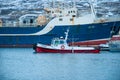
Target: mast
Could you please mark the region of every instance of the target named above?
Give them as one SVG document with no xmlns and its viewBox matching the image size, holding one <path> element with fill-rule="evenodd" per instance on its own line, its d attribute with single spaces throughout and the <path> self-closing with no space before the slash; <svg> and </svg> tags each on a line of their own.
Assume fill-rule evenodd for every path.
<svg viewBox="0 0 120 80">
<path fill-rule="evenodd" d="M 89 0 L 89 2 L 92 14 L 95 19 L 96 17 L 96 13 L 93 5 L 91 0 Z"/>
<path fill-rule="evenodd" d="M 76 0 L 73 0 L 73 7 L 76 8 Z"/>
<path fill-rule="evenodd" d="M 68 34 L 69 30 L 68 28 L 66 33 L 65 31 L 65 40 L 66 42 L 68 38 Z"/>
<path fill-rule="evenodd" d="M 55 8 L 55 0 L 52 0 L 52 7 Z"/>
<path fill-rule="evenodd" d="M 72 36 L 72 53 L 74 53 L 74 47 L 73 49 L 74 43 L 74 38 Z"/>
</svg>

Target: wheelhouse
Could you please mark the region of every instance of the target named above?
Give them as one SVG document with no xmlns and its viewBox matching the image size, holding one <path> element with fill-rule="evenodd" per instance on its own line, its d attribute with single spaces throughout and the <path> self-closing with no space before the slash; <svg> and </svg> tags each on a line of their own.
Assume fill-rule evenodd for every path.
<svg viewBox="0 0 120 80">
<path fill-rule="evenodd" d="M 54 38 L 51 43 L 52 46 L 56 46 L 65 44 L 66 42 L 64 39 Z"/>
</svg>

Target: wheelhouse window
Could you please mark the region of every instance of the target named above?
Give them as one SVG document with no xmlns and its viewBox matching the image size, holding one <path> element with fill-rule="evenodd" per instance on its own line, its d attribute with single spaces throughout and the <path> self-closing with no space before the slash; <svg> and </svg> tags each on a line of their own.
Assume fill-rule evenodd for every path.
<svg viewBox="0 0 120 80">
<path fill-rule="evenodd" d="M 59 41 L 55 41 L 55 44 L 59 44 Z"/>
<path fill-rule="evenodd" d="M 59 44 L 59 40 L 55 40 L 53 44 L 55 45 L 53 46 L 58 46 Z"/>
<path fill-rule="evenodd" d="M 64 41 L 62 40 L 60 40 L 60 44 L 64 44 Z"/>
</svg>

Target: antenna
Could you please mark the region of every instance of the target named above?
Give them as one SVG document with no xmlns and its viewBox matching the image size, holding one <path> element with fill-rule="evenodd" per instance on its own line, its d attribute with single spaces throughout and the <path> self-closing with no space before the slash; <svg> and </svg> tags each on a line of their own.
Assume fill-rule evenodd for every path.
<svg viewBox="0 0 120 80">
<path fill-rule="evenodd" d="M 67 32 L 65 32 L 66 36 L 65 37 L 65 42 L 67 40 L 68 36 L 69 29 L 68 27 Z"/>
</svg>

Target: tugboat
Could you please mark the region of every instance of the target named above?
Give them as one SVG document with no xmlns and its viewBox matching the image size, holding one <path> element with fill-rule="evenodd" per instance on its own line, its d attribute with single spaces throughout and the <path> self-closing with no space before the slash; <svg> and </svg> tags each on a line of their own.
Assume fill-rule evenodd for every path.
<svg viewBox="0 0 120 80">
<path fill-rule="evenodd" d="M 67 39 L 69 30 L 66 30 L 68 31 L 64 34 L 66 34 L 65 39 L 61 38 L 54 38 L 51 43 L 51 45 L 46 45 L 38 43 L 35 45 L 34 49 L 36 53 L 99 53 L 100 49 L 93 47 L 88 47 L 82 46 L 84 47 L 80 46 L 81 47 L 75 46 L 69 46 L 67 43 Z"/>
</svg>

